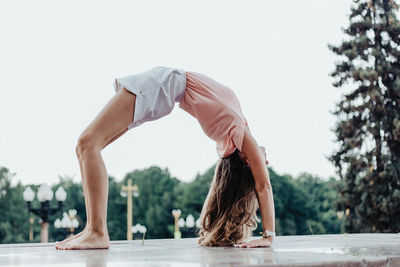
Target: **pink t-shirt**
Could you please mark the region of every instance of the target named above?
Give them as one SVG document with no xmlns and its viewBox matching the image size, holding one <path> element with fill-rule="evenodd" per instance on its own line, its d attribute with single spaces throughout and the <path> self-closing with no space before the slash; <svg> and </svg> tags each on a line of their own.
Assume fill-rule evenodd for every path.
<svg viewBox="0 0 400 267">
<path fill-rule="evenodd" d="M 186 72 L 186 88 L 185 93 L 178 106 L 186 111 L 198 120 L 205 134 L 217 143 L 217 152 L 219 157 L 224 158 L 228 156 L 234 152 L 237 147 L 241 152 L 245 129 L 247 122 L 241 110 L 240 104 L 237 97 L 231 89 L 200 73 L 192 72 Z"/>
</svg>

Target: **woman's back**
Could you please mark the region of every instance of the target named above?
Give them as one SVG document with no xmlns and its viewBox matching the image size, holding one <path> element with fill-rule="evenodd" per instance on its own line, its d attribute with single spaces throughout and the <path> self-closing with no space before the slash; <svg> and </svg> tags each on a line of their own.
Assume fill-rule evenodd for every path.
<svg viewBox="0 0 400 267">
<path fill-rule="evenodd" d="M 181 101 L 179 106 L 197 119 L 206 135 L 217 142 L 217 149 L 218 155 L 222 158 L 228 156 L 233 153 L 237 147 L 240 151 L 242 146 L 244 131 L 247 123 L 240 106 L 239 100 L 231 89 L 202 74 L 194 72 L 186 72 L 186 88 L 185 93 Z"/>
</svg>

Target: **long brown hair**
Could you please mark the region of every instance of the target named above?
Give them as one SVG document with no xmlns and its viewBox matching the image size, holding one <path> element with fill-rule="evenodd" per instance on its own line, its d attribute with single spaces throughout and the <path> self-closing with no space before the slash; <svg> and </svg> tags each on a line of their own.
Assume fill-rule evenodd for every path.
<svg viewBox="0 0 400 267">
<path fill-rule="evenodd" d="M 258 205 L 255 188 L 255 182 L 250 168 L 243 160 L 239 151 L 235 149 L 235 152 L 226 158 L 220 159 L 216 167 L 215 174 L 209 191 L 202 209 L 200 217 L 201 223 L 198 242 L 201 246 L 229 246 L 249 237 L 252 231 L 256 228 L 258 220 L 256 213 Z"/>
</svg>

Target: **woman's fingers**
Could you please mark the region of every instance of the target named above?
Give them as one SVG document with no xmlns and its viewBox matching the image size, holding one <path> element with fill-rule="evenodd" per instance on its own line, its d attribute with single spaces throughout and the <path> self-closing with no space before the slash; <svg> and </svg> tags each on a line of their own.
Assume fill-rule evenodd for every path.
<svg viewBox="0 0 400 267">
<path fill-rule="evenodd" d="M 260 240 L 253 240 L 249 242 L 244 242 L 237 244 L 233 245 L 236 247 L 243 248 L 248 248 L 265 247 L 270 247 L 272 245 L 271 241 L 263 239 L 258 239 Z"/>
<path fill-rule="evenodd" d="M 236 247 L 243 248 L 249 248 L 256 247 L 259 245 L 255 245 L 250 242 L 251 243 L 245 242 L 247 243 L 241 243 L 236 245 Z"/>
<path fill-rule="evenodd" d="M 241 247 L 239 248 L 245 247 L 250 243 L 244 242 L 240 242 L 240 243 L 233 245 L 236 247 Z"/>
</svg>

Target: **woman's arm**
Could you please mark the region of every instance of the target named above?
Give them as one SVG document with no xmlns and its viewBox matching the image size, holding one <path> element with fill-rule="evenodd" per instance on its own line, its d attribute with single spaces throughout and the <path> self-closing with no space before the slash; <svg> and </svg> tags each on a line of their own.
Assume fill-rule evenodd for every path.
<svg viewBox="0 0 400 267">
<path fill-rule="evenodd" d="M 273 193 L 266 164 L 266 160 L 265 155 L 246 126 L 246 129 L 242 146 L 242 151 L 249 163 L 255 182 L 255 186 L 262 219 L 263 231 L 267 230 L 275 232 L 275 215 Z M 243 247 L 271 246 L 274 237 L 269 237 L 242 243 L 238 246 Z"/>
</svg>

